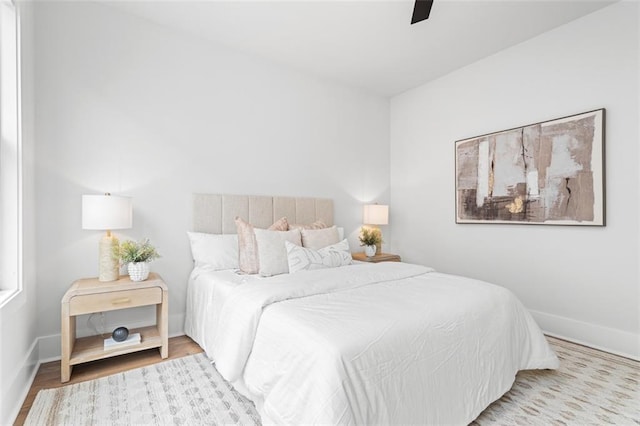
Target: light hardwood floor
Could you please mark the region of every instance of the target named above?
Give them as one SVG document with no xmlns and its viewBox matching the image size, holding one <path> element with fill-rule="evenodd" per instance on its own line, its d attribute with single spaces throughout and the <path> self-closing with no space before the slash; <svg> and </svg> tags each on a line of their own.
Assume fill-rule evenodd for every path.
<svg viewBox="0 0 640 426">
<path fill-rule="evenodd" d="M 169 355 L 167 359 L 162 359 L 157 348 L 92 362 L 75 366 L 69 382 L 61 383 L 61 370 L 60 361 L 45 363 L 40 366 L 33 383 L 18 415 L 15 425 L 22 426 L 39 390 L 59 387 L 98 378 L 149 365 L 202 352 L 201 348 L 187 336 L 179 336 L 169 339 Z"/>
</svg>

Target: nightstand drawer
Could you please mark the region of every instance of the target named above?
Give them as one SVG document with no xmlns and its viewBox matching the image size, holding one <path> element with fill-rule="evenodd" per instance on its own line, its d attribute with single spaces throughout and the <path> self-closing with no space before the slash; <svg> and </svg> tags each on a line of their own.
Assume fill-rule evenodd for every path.
<svg viewBox="0 0 640 426">
<path fill-rule="evenodd" d="M 90 313 L 101 312 L 162 303 L 162 289 L 159 287 L 148 288 L 127 290 L 103 293 L 99 293 L 75 296 L 70 299 L 69 304 L 70 315 L 78 315 Z"/>
</svg>

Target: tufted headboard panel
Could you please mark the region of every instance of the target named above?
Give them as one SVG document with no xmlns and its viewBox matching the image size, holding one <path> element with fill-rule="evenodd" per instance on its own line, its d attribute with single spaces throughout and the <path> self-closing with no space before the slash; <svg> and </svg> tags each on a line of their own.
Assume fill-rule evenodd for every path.
<svg viewBox="0 0 640 426">
<path fill-rule="evenodd" d="M 217 234 L 236 234 L 235 216 L 239 216 L 259 228 L 267 228 L 281 217 L 286 216 L 290 224 L 308 224 L 320 219 L 331 227 L 334 223 L 333 210 L 333 201 L 329 199 L 298 197 L 260 196 L 213 194 L 193 194 L 193 231 Z"/>
</svg>

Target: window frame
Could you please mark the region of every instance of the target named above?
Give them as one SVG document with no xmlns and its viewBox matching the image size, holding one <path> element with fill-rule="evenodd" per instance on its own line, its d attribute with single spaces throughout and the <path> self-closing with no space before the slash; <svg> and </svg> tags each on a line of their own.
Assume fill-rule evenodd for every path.
<svg viewBox="0 0 640 426">
<path fill-rule="evenodd" d="M 21 76 L 20 9 L 14 0 L 0 0 L 0 18 L 3 23 L 0 33 L 0 309 L 23 291 L 23 233 L 22 188 L 23 182 L 22 133 Z M 7 65 L 7 57 L 12 58 Z M 8 95 L 6 87 L 10 88 Z"/>
</svg>

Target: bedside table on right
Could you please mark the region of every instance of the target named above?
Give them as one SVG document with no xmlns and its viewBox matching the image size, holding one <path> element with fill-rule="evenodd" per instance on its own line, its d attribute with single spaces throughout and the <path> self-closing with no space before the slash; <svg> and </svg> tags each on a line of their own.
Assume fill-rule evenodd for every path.
<svg viewBox="0 0 640 426">
<path fill-rule="evenodd" d="M 376 263 L 383 262 L 400 262 L 401 260 L 400 256 L 395 254 L 381 253 L 375 255 L 371 257 L 367 257 L 364 252 L 359 252 L 357 253 L 352 253 L 352 258 L 359 261 Z"/>
</svg>

